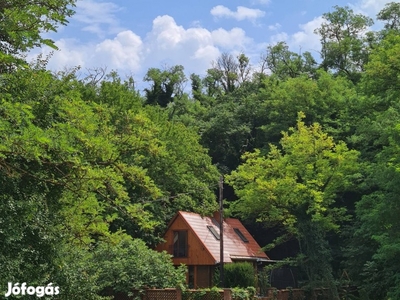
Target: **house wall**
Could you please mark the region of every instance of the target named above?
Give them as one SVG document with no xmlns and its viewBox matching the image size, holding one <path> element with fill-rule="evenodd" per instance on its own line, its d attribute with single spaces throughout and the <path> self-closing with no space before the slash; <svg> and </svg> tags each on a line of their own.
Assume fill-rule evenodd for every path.
<svg viewBox="0 0 400 300">
<path fill-rule="evenodd" d="M 197 266 L 196 269 L 197 276 L 195 284 L 196 289 L 197 288 L 208 288 L 212 286 L 213 282 L 214 271 L 214 267 L 212 266 Z"/>
<path fill-rule="evenodd" d="M 186 257 L 172 258 L 174 265 L 178 265 L 183 264 L 188 265 L 214 265 L 215 261 L 210 254 L 203 244 L 181 216 L 178 215 L 169 228 L 164 237 L 165 242 L 158 245 L 156 248 L 157 251 L 165 251 L 172 255 L 173 255 L 173 232 L 181 230 L 187 230 L 188 234 L 187 236 L 188 242 L 188 256 Z"/>
</svg>

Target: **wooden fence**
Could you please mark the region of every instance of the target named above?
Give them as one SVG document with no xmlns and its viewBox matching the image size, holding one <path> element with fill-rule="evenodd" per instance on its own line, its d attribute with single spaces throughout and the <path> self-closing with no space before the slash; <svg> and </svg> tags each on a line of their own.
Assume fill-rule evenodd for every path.
<svg viewBox="0 0 400 300">
<path fill-rule="evenodd" d="M 133 296 L 130 296 L 120 293 L 107 294 L 114 297 L 114 300 L 130 300 L 134 299 L 139 295 L 141 300 L 191 300 L 195 299 L 210 300 L 232 300 L 231 291 L 230 289 L 224 289 L 216 295 L 215 293 L 207 292 L 201 292 L 202 296 L 198 296 L 199 290 L 188 290 L 183 293 L 178 289 L 149 289 L 139 293 L 133 290 Z"/>
<path fill-rule="evenodd" d="M 274 289 L 268 289 L 268 291 L 267 296 L 258 298 L 260 300 L 303 300 L 305 299 L 305 295 L 304 290 L 298 289 L 284 289 L 280 290 Z"/>
<path fill-rule="evenodd" d="M 202 296 L 198 296 L 199 290 L 188 290 L 183 293 L 178 289 L 149 289 L 140 294 L 140 300 L 191 300 L 195 299 L 208 300 L 236 300 L 232 297 L 232 293 L 231 289 L 222 289 L 218 296 L 215 293 L 202 291 Z M 268 290 L 267 295 L 261 297 L 257 297 L 258 300 L 308 300 L 327 299 L 324 294 L 327 293 L 327 290 L 319 289 L 315 290 L 312 295 L 306 298 L 306 292 L 301 289 L 285 289 L 279 290 L 272 288 Z M 133 292 L 134 296 L 128 296 L 123 294 L 115 293 L 113 295 L 115 300 L 131 300 L 136 299 L 135 296 L 139 296 L 139 293 Z"/>
</svg>

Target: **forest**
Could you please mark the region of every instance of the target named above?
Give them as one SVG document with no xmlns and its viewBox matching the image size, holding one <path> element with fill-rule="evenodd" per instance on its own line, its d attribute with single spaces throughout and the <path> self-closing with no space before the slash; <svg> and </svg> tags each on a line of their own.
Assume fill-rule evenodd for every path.
<svg viewBox="0 0 400 300">
<path fill-rule="evenodd" d="M 60 287 L 59 299 L 102 299 L 101 291 L 110 287 L 117 291 L 128 291 L 145 287 L 174 287 L 185 279 L 185 268 L 173 268 L 168 254 L 150 250 L 158 243 L 171 218 L 180 210 L 209 214 L 217 209 L 218 182 L 220 175 L 224 176 L 225 213 L 239 218 L 258 233 L 268 254 L 285 252 L 285 263 L 300 269 L 303 286 L 331 288 L 333 299 L 338 299 L 337 290 L 344 284 L 357 287 L 361 299 L 382 300 L 400 300 L 400 223 L 400 2 L 388 3 L 374 19 L 354 12 L 348 7 L 335 7 L 323 16 L 324 22 L 315 32 L 320 38 L 322 47 L 319 58 L 308 52 L 293 53 L 285 42 L 269 45 L 262 55 L 260 66 L 253 66 L 244 52 L 239 55 L 224 53 L 215 61 L 205 75 L 186 74 L 182 65 L 149 69 L 143 79 L 148 85 L 142 93 L 133 78 L 121 78 L 117 72 L 106 73 L 103 68 L 94 69 L 86 76 L 79 76 L 79 66 L 70 70 L 49 71 L 46 67 L 49 57 L 38 57 L 35 62 L 27 62 L 23 54 L 35 47 L 45 45 L 55 48 L 54 42 L 43 37 L 43 32 L 54 31 L 67 24 L 76 0 L 45 0 L 38 2 L 27 0 L 5 0 L 0 5 L 0 292 L 6 292 L 8 282 L 26 282 L 33 286 L 45 285 L 50 282 Z M 385 25 L 378 31 L 369 31 L 372 24 L 378 21 Z"/>
</svg>

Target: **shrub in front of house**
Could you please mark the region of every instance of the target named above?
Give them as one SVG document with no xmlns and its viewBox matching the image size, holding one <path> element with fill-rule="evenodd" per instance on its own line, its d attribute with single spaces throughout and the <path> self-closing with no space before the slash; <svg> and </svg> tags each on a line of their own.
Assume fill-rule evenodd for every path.
<svg viewBox="0 0 400 300">
<path fill-rule="evenodd" d="M 160 289 L 169 288 L 173 288 L 184 283 L 186 276 L 186 267 L 183 266 L 175 268 L 171 260 L 170 255 L 165 252 L 160 253 L 148 248 L 142 240 L 127 238 L 114 245 L 99 242 L 96 248 L 93 252 L 93 265 L 98 267 L 94 270 L 97 274 L 97 283 L 104 290 L 110 289 L 114 292 L 120 292 L 128 294 L 134 290 L 143 290 L 149 288 L 156 288 Z"/>
<path fill-rule="evenodd" d="M 237 287 L 246 288 L 251 286 L 255 288 L 255 272 L 254 268 L 252 264 L 247 262 L 240 262 L 236 263 L 224 264 L 224 279 L 225 287 L 232 288 Z"/>
</svg>

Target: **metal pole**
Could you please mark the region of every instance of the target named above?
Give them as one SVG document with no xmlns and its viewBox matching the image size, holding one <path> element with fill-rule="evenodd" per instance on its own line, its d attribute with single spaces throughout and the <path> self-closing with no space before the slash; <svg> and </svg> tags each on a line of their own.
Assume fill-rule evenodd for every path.
<svg viewBox="0 0 400 300">
<path fill-rule="evenodd" d="M 224 255 L 223 234 L 223 177 L 221 174 L 219 182 L 219 203 L 220 223 L 220 287 L 224 288 Z"/>
</svg>

